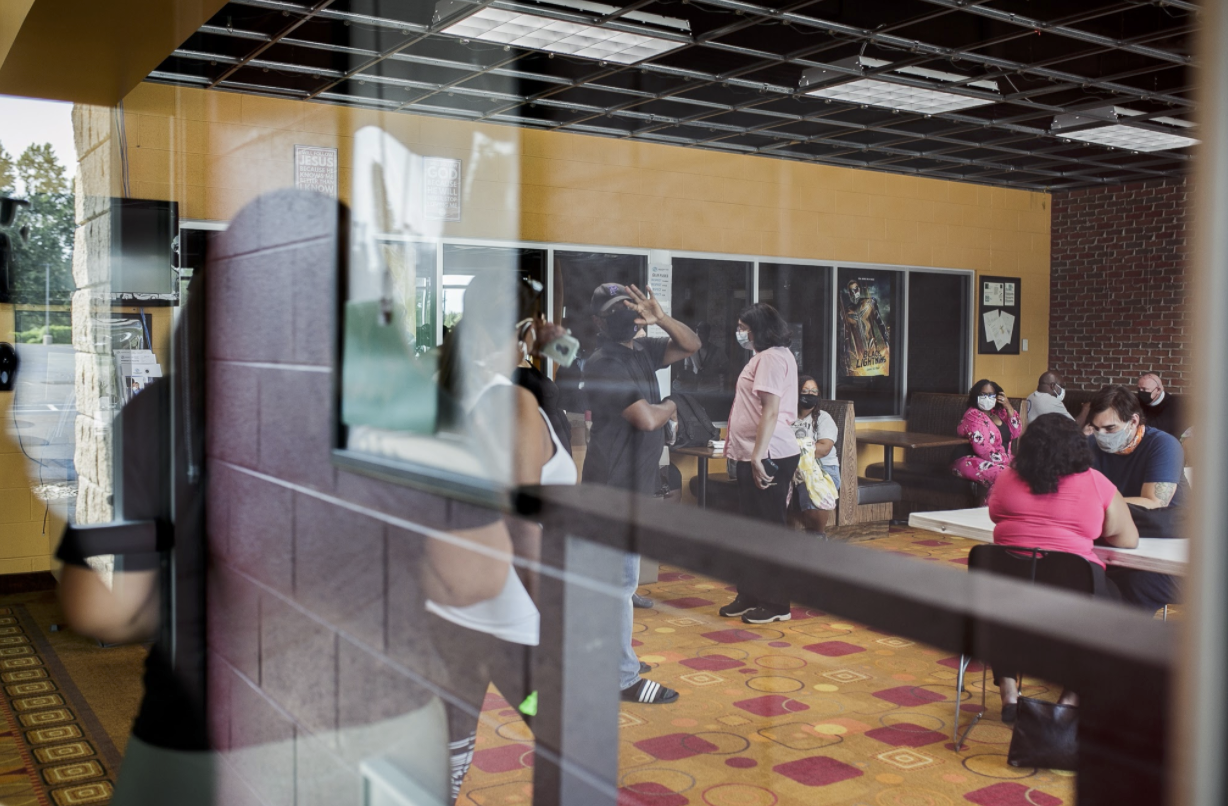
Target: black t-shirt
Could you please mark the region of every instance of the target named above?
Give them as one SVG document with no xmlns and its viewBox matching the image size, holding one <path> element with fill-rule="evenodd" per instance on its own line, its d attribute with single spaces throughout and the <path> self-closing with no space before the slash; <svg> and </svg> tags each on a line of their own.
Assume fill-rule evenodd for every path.
<svg viewBox="0 0 1228 806">
<path fill-rule="evenodd" d="M 598 350 L 585 365 L 585 389 L 592 414 L 592 430 L 584 467 L 583 482 L 601 483 L 650 495 L 656 492 L 659 482 L 659 465 L 664 443 L 664 430 L 639 431 L 622 417 L 623 410 L 642 399 L 651 404 L 661 403 L 660 387 L 654 372 L 664 366 L 664 356 L 670 339 L 660 338 L 634 339 L 632 348 L 604 339 Z"/>
<path fill-rule="evenodd" d="M 1158 405 L 1142 407 L 1147 425 L 1180 439 L 1185 429 L 1185 425 L 1181 403 L 1171 395 L 1167 394 Z"/>
</svg>

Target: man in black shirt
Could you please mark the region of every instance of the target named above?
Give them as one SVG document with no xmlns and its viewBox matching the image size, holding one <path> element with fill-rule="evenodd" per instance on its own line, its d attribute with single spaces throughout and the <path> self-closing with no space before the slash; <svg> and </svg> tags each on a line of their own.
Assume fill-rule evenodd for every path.
<svg viewBox="0 0 1228 806">
<path fill-rule="evenodd" d="M 1153 373 L 1141 375 L 1137 382 L 1138 398 L 1148 426 L 1164 432 L 1180 440 L 1187 426 L 1180 402 L 1166 392 L 1159 376 Z"/>
<path fill-rule="evenodd" d="M 662 401 L 656 371 L 693 354 L 701 346 L 699 338 L 689 327 L 665 314 L 656 299 L 635 287 L 606 282 L 594 290 L 590 309 L 600 334 L 599 348 L 585 364 L 585 390 L 592 415 L 592 430 L 583 473 L 584 483 L 602 483 L 650 496 L 656 492 L 660 477 L 659 469 L 665 442 L 664 429 L 676 412 L 674 401 Z M 640 677 L 640 664 L 631 646 L 633 622 L 631 599 L 638 586 L 639 556 L 628 553 L 624 569 L 625 609 L 623 616 L 623 650 L 619 673 L 623 700 L 650 703 L 666 703 L 676 700 L 678 693 Z M 669 338 L 634 338 L 640 327 L 660 326 Z"/>
</svg>

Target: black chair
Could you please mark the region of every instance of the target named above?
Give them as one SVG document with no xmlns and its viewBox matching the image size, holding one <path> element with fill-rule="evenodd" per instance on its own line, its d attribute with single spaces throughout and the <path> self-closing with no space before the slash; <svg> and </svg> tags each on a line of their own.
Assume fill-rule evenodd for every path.
<svg viewBox="0 0 1228 806">
<path fill-rule="evenodd" d="M 1081 556 L 1064 552 L 1021 547 L 981 544 L 972 548 L 968 560 L 969 570 L 998 574 L 1093 596 L 1097 591 L 1097 579 L 1092 564 Z M 981 709 L 960 736 L 959 724 L 966 669 L 972 658 L 962 654 L 959 662 L 953 736 L 956 752 L 962 749 L 964 740 L 985 714 L 987 669 L 982 668 L 982 688 Z"/>
</svg>

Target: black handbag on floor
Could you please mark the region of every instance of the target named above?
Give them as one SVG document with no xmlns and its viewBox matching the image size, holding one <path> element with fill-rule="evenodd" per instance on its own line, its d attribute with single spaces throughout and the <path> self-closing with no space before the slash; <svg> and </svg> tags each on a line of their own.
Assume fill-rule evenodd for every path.
<svg viewBox="0 0 1228 806">
<path fill-rule="evenodd" d="M 1077 739 L 1078 707 L 1073 705 L 1064 705 L 1020 696 L 1018 700 L 1018 710 L 1007 758 L 1008 764 L 1015 767 L 1023 767 L 1075 771 L 1077 763 Z"/>
</svg>

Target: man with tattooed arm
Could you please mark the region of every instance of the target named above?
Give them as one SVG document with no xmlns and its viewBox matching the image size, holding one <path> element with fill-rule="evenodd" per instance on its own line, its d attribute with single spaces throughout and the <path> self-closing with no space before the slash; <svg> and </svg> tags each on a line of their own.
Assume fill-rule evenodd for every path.
<svg viewBox="0 0 1228 806">
<path fill-rule="evenodd" d="M 1136 392 L 1121 386 L 1106 386 L 1097 393 L 1090 405 L 1087 421 L 1092 429 L 1093 467 L 1105 475 L 1117 488 L 1128 503 L 1141 537 L 1183 537 L 1177 531 L 1178 517 L 1189 493 L 1183 478 L 1184 459 L 1181 445 L 1175 437 L 1148 425 Z M 1119 587 L 1126 602 L 1154 612 L 1161 607 L 1178 600 L 1178 578 L 1168 575 L 1110 566 L 1107 574 Z"/>
</svg>

